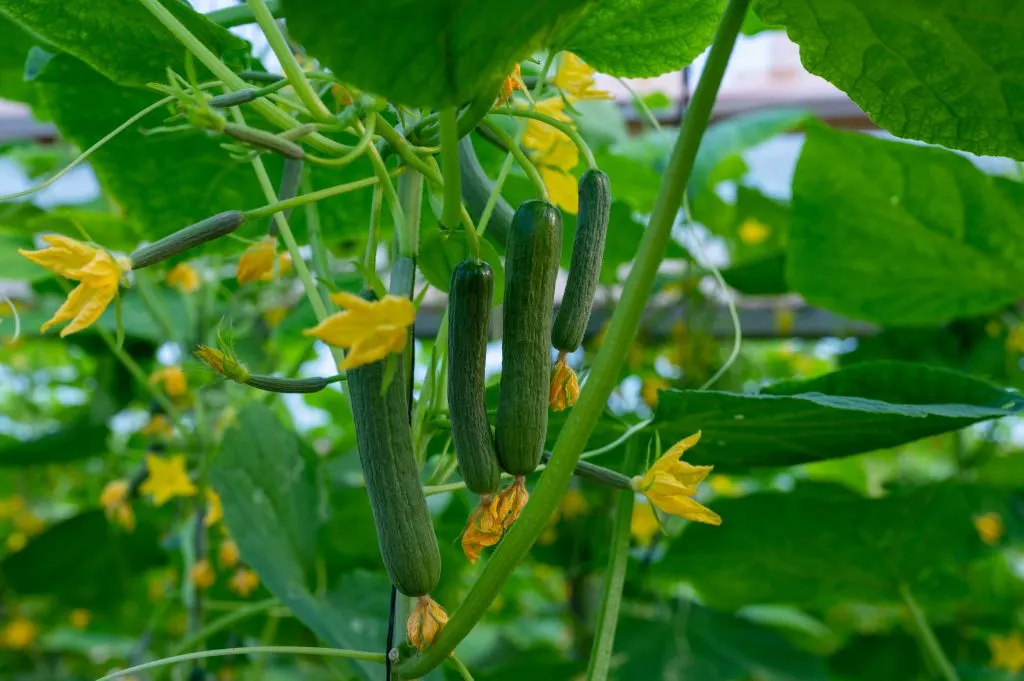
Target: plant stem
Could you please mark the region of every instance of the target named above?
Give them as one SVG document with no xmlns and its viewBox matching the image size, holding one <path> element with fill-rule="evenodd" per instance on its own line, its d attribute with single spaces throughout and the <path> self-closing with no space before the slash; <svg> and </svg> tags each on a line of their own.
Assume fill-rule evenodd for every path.
<svg viewBox="0 0 1024 681">
<path fill-rule="evenodd" d="M 272 197 L 275 201 L 264 206 L 245 212 L 246 221 L 253 221 L 291 209 L 342 194 L 375 185 L 379 182 L 379 177 L 371 177 L 348 183 L 330 187 L 282 201 L 278 201 L 276 194 Z M 254 161 L 259 161 L 258 156 Z"/>
<path fill-rule="evenodd" d="M 211 21 L 225 28 L 230 28 L 255 22 L 256 20 L 251 9 L 244 5 L 235 5 L 206 13 L 205 17 Z M 274 17 L 279 18 L 284 15 L 279 0 L 266 0 L 266 5 L 269 11 Z"/>
<path fill-rule="evenodd" d="M 340 657 L 383 664 L 386 657 L 384 653 L 341 649 L 294 646 L 254 646 L 201 651 L 163 658 L 125 669 L 116 671 L 102 677 L 96 681 L 109 681 L 150 669 L 198 659 L 239 655 L 264 654 L 308 655 L 330 657 Z"/>
<path fill-rule="evenodd" d="M 387 201 L 391 211 L 399 247 L 399 255 L 406 257 L 413 257 L 412 241 L 405 215 L 393 183 L 381 156 L 375 146 L 371 145 L 368 149 L 371 163 L 381 187 L 384 197 Z"/>
<path fill-rule="evenodd" d="M 418 257 L 418 252 L 422 207 L 423 176 L 417 172 L 406 172 L 399 177 L 397 183 L 397 192 L 408 226 L 409 235 L 412 246 L 412 256 L 414 260 Z"/>
<path fill-rule="evenodd" d="M 207 624 L 201 629 L 182 641 L 170 651 L 172 656 L 183 654 L 191 648 L 216 634 L 229 628 L 233 625 L 248 618 L 269 610 L 280 603 L 275 597 L 269 599 L 246 605 L 226 614 Z"/>
<path fill-rule="evenodd" d="M 225 88 L 230 91 L 248 88 L 248 83 L 235 73 L 212 51 L 203 43 L 158 0 L 137 0 L 147 9 L 204 65 L 220 80 Z M 300 126 L 299 121 L 265 99 L 257 99 L 252 104 L 253 109 L 270 122 L 285 130 Z M 347 147 L 315 132 L 308 138 L 311 144 L 320 150 L 334 153 L 345 153 Z"/>
<path fill-rule="evenodd" d="M 954 667 L 943 650 L 927 618 L 914 598 L 909 588 L 905 583 L 900 583 L 899 588 L 900 595 L 910 614 L 913 628 L 918 638 L 925 661 L 931 665 L 934 671 L 938 671 L 946 681 L 959 681 L 959 677 Z"/>
<path fill-rule="evenodd" d="M 456 670 L 464 681 L 474 681 L 473 676 L 463 662 L 456 656 L 452 655 L 449 659 L 452 665 Z"/>
<path fill-rule="evenodd" d="M 450 230 L 456 228 L 460 219 L 461 193 L 461 179 L 459 170 L 458 143 L 456 112 L 454 107 L 446 107 L 440 114 L 441 157 L 443 176 L 443 206 L 441 220 L 442 226 Z"/>
<path fill-rule="evenodd" d="M 601 606 L 597 622 L 597 627 L 585 681 L 603 681 L 607 679 L 621 603 L 623 586 L 628 565 L 631 522 L 635 493 L 631 490 L 623 490 L 619 494 L 615 511 L 610 542 L 610 553 L 602 591 Z M 643 450 L 635 439 L 628 444 L 623 473 L 628 476 L 636 473 L 642 461 Z"/>
<path fill-rule="evenodd" d="M 379 240 L 379 231 L 380 219 L 383 197 L 383 192 L 379 183 L 373 189 L 370 219 L 370 225 L 364 259 L 364 268 L 367 273 L 376 273 L 376 258 Z"/>
<path fill-rule="evenodd" d="M 320 284 L 318 288 L 322 298 L 329 298 L 329 292 L 324 282 L 331 281 L 330 257 L 323 236 L 318 208 L 315 203 L 307 203 L 305 209 L 307 232 L 307 237 L 312 253 L 313 269 Z M 308 178 L 303 181 L 303 189 L 313 189 Z"/>
<path fill-rule="evenodd" d="M 296 59 L 272 13 L 263 0 L 247 0 L 247 4 L 280 64 L 290 84 L 300 100 L 314 118 L 325 122 L 333 120 L 331 113 L 317 95 Z"/>
<path fill-rule="evenodd" d="M 492 114 L 533 119 L 541 121 L 567 135 L 577 147 L 583 156 L 588 168 L 593 169 L 597 168 L 597 163 L 592 151 L 574 127 L 570 124 L 533 110 L 513 109 L 495 109 Z"/>
<path fill-rule="evenodd" d="M 616 383 L 622 365 L 635 336 L 645 304 L 651 293 L 658 268 L 664 256 L 676 216 L 731 53 L 751 0 L 730 0 L 720 25 L 699 85 L 685 117 L 681 133 L 677 139 L 650 220 L 611 322 L 609 330 L 577 403 L 559 434 L 551 460 L 522 514 L 498 547 L 460 607 L 429 648 L 399 665 L 400 676 L 408 679 L 421 677 L 441 663 L 484 614 L 506 580 L 540 535 L 568 486 L 576 463 Z"/>
<path fill-rule="evenodd" d="M 376 113 L 372 113 L 369 117 L 365 125 L 364 130 L 357 143 L 348 153 L 341 157 L 337 158 L 324 158 L 307 154 L 305 156 L 306 160 L 312 163 L 332 167 L 342 167 L 354 161 L 365 152 L 368 146 L 372 143 L 376 127 L 376 123 L 379 117 Z"/>
<path fill-rule="evenodd" d="M 442 184 L 442 177 L 435 169 L 417 155 L 409 141 L 385 120 L 381 120 L 378 126 L 378 131 L 381 136 L 399 155 L 406 164 L 422 173 L 428 180 L 435 184 Z"/>
<path fill-rule="evenodd" d="M 536 167 L 522 150 L 517 142 L 500 127 L 485 119 L 483 125 L 500 139 L 508 149 L 509 153 L 517 162 L 535 187 L 541 199 L 548 201 L 548 191 Z"/>
</svg>

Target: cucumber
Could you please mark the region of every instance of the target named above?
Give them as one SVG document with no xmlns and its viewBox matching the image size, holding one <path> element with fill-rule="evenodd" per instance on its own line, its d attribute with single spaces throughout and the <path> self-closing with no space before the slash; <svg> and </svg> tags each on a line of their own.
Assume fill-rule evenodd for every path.
<svg viewBox="0 0 1024 681">
<path fill-rule="evenodd" d="M 475 222 L 479 220 L 492 191 L 493 185 L 480 164 L 472 144 L 471 135 L 460 139 L 458 147 L 459 151 L 462 194 L 468 211 Z M 499 196 L 486 227 L 485 235 L 500 246 L 504 246 L 508 237 L 509 228 L 513 218 L 513 209 L 505 199 Z"/>
<path fill-rule="evenodd" d="M 448 395 L 451 419 L 451 434 L 462 475 L 468 488 L 477 494 L 486 495 L 497 491 L 500 485 L 500 470 L 487 415 L 484 397 L 485 386 L 484 371 L 494 276 L 492 269 L 485 261 L 463 260 L 452 271 L 449 293 L 448 360 Z"/>
<path fill-rule="evenodd" d="M 550 339 L 555 282 L 561 250 L 562 222 L 558 209 L 545 201 L 533 200 L 520 205 L 512 219 L 506 253 L 506 282 L 504 300 L 502 367 L 495 439 L 500 464 L 506 472 L 518 476 L 528 474 L 536 468 L 542 454 L 547 428 L 550 373 Z"/>
<path fill-rule="evenodd" d="M 566 287 L 552 330 L 552 344 L 561 352 L 574 352 L 582 342 L 590 316 L 594 297 L 599 282 L 611 202 L 609 177 L 600 170 L 590 169 L 584 173 L 579 182 L 579 210 L 571 260 Z"/>
<path fill-rule="evenodd" d="M 359 452 L 384 566 L 397 590 L 408 596 L 423 596 L 435 588 L 439 580 L 441 567 L 438 545 L 431 518 L 422 489 L 413 449 L 411 429 L 408 420 L 405 374 L 400 358 L 395 358 L 399 366 L 382 395 L 382 389 L 387 359 L 348 370 L 347 377 Z"/>
</svg>

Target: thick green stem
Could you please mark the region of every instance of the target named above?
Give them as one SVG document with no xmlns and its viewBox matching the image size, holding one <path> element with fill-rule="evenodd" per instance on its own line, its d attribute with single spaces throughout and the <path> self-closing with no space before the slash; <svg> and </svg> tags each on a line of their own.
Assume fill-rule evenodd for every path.
<svg viewBox="0 0 1024 681">
<path fill-rule="evenodd" d="M 256 20 L 251 9 L 244 5 L 236 5 L 212 11 L 205 14 L 206 18 L 221 26 L 227 28 L 254 23 Z M 266 6 L 274 17 L 279 18 L 283 15 L 280 0 L 266 0 Z"/>
<path fill-rule="evenodd" d="M 551 460 L 522 514 L 491 558 L 464 601 L 429 648 L 402 663 L 398 670 L 402 678 L 419 678 L 441 663 L 482 617 L 505 582 L 541 534 L 567 487 L 578 459 L 618 379 L 619 372 L 635 336 L 645 304 L 652 292 L 655 278 L 669 241 L 673 225 L 735 41 L 751 0 L 730 0 L 722 20 L 698 87 L 686 114 L 681 133 L 676 142 L 650 220 L 611 322 L 608 333 L 576 404 L 559 434 Z"/>
<path fill-rule="evenodd" d="M 577 147 L 583 156 L 588 168 L 593 169 L 597 168 L 597 163 L 592 151 L 575 128 L 570 124 L 533 110 L 515 109 L 496 109 L 491 113 L 495 114 L 534 119 L 543 122 L 568 136 Z"/>
<path fill-rule="evenodd" d="M 408 226 L 409 236 L 412 246 L 411 250 L 413 259 L 419 256 L 418 248 L 419 244 L 422 207 L 423 176 L 417 172 L 406 172 L 401 175 L 397 182 L 397 192 Z"/>
<path fill-rule="evenodd" d="M 585 681 L 606 681 L 608 674 L 622 597 L 622 593 L 629 557 L 632 513 L 635 493 L 631 490 L 624 490 L 619 493 L 613 520 L 609 559 L 604 579 L 600 610 Z M 638 441 L 634 440 L 628 443 L 623 473 L 630 476 L 639 471 L 643 458 L 643 451 Z"/>
<path fill-rule="evenodd" d="M 380 183 L 384 198 L 388 202 L 394 223 L 395 232 L 399 247 L 399 254 L 405 257 L 413 257 L 413 247 L 407 221 L 394 185 L 381 156 L 377 149 L 371 145 L 368 151 L 375 174 Z"/>
<path fill-rule="evenodd" d="M 548 201 L 548 191 L 538 170 L 522 150 L 517 142 L 501 128 L 485 119 L 483 125 L 501 140 L 507 148 L 510 154 L 520 166 L 535 187 L 541 199 Z"/>
<path fill-rule="evenodd" d="M 300 100 L 314 118 L 323 121 L 333 121 L 331 113 L 317 95 L 291 50 L 272 13 L 263 0 L 247 0 L 247 4 L 283 69 L 288 80 Z"/>
<path fill-rule="evenodd" d="M 954 667 L 943 650 L 926 616 L 914 598 L 912 593 L 906 583 L 900 583 L 899 588 L 901 597 L 911 616 L 911 623 L 921 646 L 921 650 L 926 662 L 932 666 L 933 670 L 941 674 L 945 681 L 959 681 L 959 677 Z"/>
<path fill-rule="evenodd" d="M 379 242 L 380 220 L 383 197 L 383 193 L 379 184 L 374 187 L 371 206 L 370 223 L 364 260 L 364 268 L 368 275 L 376 272 L 376 258 Z"/>
</svg>

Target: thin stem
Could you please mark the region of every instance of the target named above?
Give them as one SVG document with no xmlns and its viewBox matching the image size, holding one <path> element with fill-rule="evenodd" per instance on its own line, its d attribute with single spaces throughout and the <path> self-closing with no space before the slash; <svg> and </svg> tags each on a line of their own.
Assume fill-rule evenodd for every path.
<svg viewBox="0 0 1024 681">
<path fill-rule="evenodd" d="M 319 288 L 322 298 L 326 298 L 330 295 L 324 282 L 331 281 L 330 257 L 323 236 L 318 208 L 315 203 L 307 203 L 305 209 L 307 232 L 307 237 L 312 253 L 312 262 L 314 271 L 320 284 Z M 308 176 L 303 182 L 303 189 L 312 189 Z"/>
<path fill-rule="evenodd" d="M 277 201 L 276 192 L 273 196 L 275 201 L 266 205 L 246 212 L 246 221 L 253 221 L 291 209 L 342 194 L 378 184 L 379 177 L 371 177 L 344 184 L 338 185 L 295 197 L 282 201 Z"/>
<path fill-rule="evenodd" d="M 456 670 L 464 681 L 474 681 L 473 676 L 463 662 L 459 658 L 454 655 L 452 655 L 449 659 L 452 665 Z"/>
<path fill-rule="evenodd" d="M 676 216 L 731 53 L 751 0 L 730 0 L 720 25 L 699 85 L 686 115 L 681 133 L 677 139 L 647 228 L 644 232 L 637 255 L 612 318 L 611 325 L 578 401 L 560 432 L 548 467 L 542 475 L 528 504 L 487 564 L 462 604 L 429 647 L 400 665 L 399 672 L 403 678 L 419 678 L 441 663 L 483 616 L 507 579 L 543 531 L 567 488 L 579 456 L 618 380 L 619 372 L 635 336 L 645 304 L 652 292 L 657 270 L 664 256 Z"/>
<path fill-rule="evenodd" d="M 346 658 L 383 664 L 386 656 L 382 653 L 341 649 L 294 646 L 253 646 L 201 651 L 168 657 L 113 672 L 100 678 L 96 681 L 110 681 L 146 670 L 198 659 L 232 656 L 237 655 L 268 654 L 303 655 Z"/>
<path fill-rule="evenodd" d="M 148 273 L 143 271 L 135 271 L 135 283 L 141 299 L 150 316 L 167 336 L 168 340 L 172 340 L 176 342 L 182 342 L 182 334 L 186 330 L 177 328 L 156 296 L 151 282 L 148 277 Z"/>
<path fill-rule="evenodd" d="M 0 195 L 0 201 L 7 201 L 30 195 L 51 185 L 64 176 L 116 136 L 155 110 L 176 100 L 175 96 L 169 96 L 152 103 L 135 114 L 83 152 L 59 172 L 32 188 L 5 195 Z"/>
<path fill-rule="evenodd" d="M 364 268 L 366 272 L 371 273 L 376 272 L 376 258 L 379 240 L 380 222 L 383 194 L 381 185 L 377 184 L 374 188 L 372 198 L 370 221 L 370 226 L 364 258 Z"/>
<path fill-rule="evenodd" d="M 399 155 L 406 164 L 422 173 L 428 180 L 435 184 L 443 184 L 441 175 L 423 159 L 419 157 L 407 139 L 385 120 L 381 120 L 379 126 L 379 134 Z"/>
<path fill-rule="evenodd" d="M 220 80 L 226 89 L 230 91 L 248 88 L 248 83 L 235 73 L 212 51 L 201 41 L 158 0 L 137 0 L 147 9 L 208 69 Z M 253 109 L 273 124 L 285 130 L 300 126 L 300 122 L 266 99 L 257 99 L 252 104 Z M 323 151 L 334 153 L 344 153 L 348 148 L 320 134 L 314 133 L 308 137 L 310 144 Z"/>
<path fill-rule="evenodd" d="M 661 133 L 662 127 L 653 112 L 643 99 L 628 82 L 626 79 L 620 77 L 616 79 L 629 93 L 633 101 L 634 106 L 638 109 L 651 127 Z"/>
<path fill-rule="evenodd" d="M 570 124 L 533 110 L 515 109 L 495 109 L 492 114 L 533 119 L 538 120 L 558 130 L 570 138 L 578 148 L 585 161 L 590 169 L 597 169 L 597 163 L 592 151 L 577 131 Z"/>
<path fill-rule="evenodd" d="M 946 681 L 959 681 L 959 677 L 954 667 L 943 650 L 927 618 L 914 598 L 912 592 L 905 583 L 900 583 L 899 588 L 900 595 L 911 616 L 911 623 L 921 645 L 921 650 L 926 662 L 930 663 L 935 671 L 939 672 Z"/>
<path fill-rule="evenodd" d="M 296 59 L 272 13 L 263 0 L 247 0 L 247 4 L 282 67 L 288 80 L 299 99 L 314 118 L 323 121 L 333 120 L 331 113 L 317 95 Z"/>
<path fill-rule="evenodd" d="M 256 21 L 250 8 L 244 5 L 235 5 L 212 11 L 205 14 L 206 18 L 222 27 L 229 28 L 252 23 Z M 266 0 L 267 7 L 273 16 L 280 18 L 283 14 L 279 0 Z"/>
<path fill-rule="evenodd" d="M 441 111 L 440 118 L 441 156 L 443 176 L 443 206 L 441 220 L 442 226 L 448 229 L 454 229 L 460 220 L 461 195 L 461 180 L 459 168 L 457 123 L 455 107 L 448 107 Z M 474 255 L 479 256 L 479 250 Z"/>
<path fill-rule="evenodd" d="M 370 160 L 377 178 L 380 182 L 383 194 L 389 205 L 391 211 L 399 246 L 399 254 L 405 257 L 413 257 L 413 248 L 411 236 L 408 232 L 408 227 L 402 207 L 393 183 L 381 156 L 376 148 L 372 144 L 369 148 Z"/>
<path fill-rule="evenodd" d="M 499 126 L 485 119 L 483 125 L 501 140 L 507 148 L 510 154 L 520 166 L 534 185 L 538 193 L 543 200 L 548 201 L 548 192 L 538 170 L 521 149 L 518 143 Z"/>
<path fill-rule="evenodd" d="M 628 561 L 632 514 L 635 494 L 632 490 L 624 490 L 619 493 L 614 515 L 610 543 L 610 553 L 602 591 L 601 606 L 597 621 L 595 636 L 585 681 L 603 681 L 607 679 L 614 643 Z M 638 442 L 634 441 L 628 444 L 623 473 L 628 476 L 635 474 L 642 460 L 643 452 Z"/>
<path fill-rule="evenodd" d="M 330 167 L 340 167 L 348 164 L 354 161 L 365 152 L 368 147 L 373 141 L 378 115 L 374 112 L 369 118 L 367 122 L 363 133 L 355 146 L 348 153 L 341 157 L 337 158 L 325 158 L 306 154 L 305 159 L 310 162 Z"/>
</svg>

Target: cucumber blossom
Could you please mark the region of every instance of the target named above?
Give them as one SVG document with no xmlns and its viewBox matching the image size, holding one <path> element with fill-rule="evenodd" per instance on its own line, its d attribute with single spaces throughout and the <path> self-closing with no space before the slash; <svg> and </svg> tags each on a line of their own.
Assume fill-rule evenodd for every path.
<svg viewBox="0 0 1024 681">
<path fill-rule="evenodd" d="M 400 358 L 393 358 L 399 365 L 386 390 L 382 392 L 387 359 L 348 370 L 347 377 L 359 452 L 384 566 L 397 590 L 408 596 L 420 596 L 429 593 L 439 582 L 441 566 L 438 544 L 422 487 L 413 448 L 411 428 L 408 421 L 406 386 Z"/>
<path fill-rule="evenodd" d="M 500 471 L 487 415 L 484 397 L 485 384 L 484 373 L 494 275 L 488 263 L 465 259 L 453 269 L 449 291 L 448 362 L 448 391 L 452 438 L 462 475 L 469 490 L 484 496 L 497 491 L 500 485 Z"/>
<path fill-rule="evenodd" d="M 504 298 L 502 365 L 495 442 L 501 467 L 508 473 L 519 476 L 533 472 L 540 460 L 547 430 L 550 371 L 550 343 L 554 290 L 561 249 L 562 221 L 558 209 L 546 202 L 535 200 L 522 203 L 512 219 L 506 251 L 506 280 Z"/>
<path fill-rule="evenodd" d="M 590 169 L 584 173 L 579 182 L 579 210 L 571 260 L 566 287 L 552 330 L 552 344 L 562 352 L 574 352 L 582 342 L 590 316 L 595 293 L 599 283 L 611 203 L 610 185 L 608 176 L 600 170 Z"/>
</svg>

